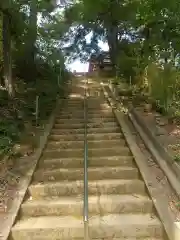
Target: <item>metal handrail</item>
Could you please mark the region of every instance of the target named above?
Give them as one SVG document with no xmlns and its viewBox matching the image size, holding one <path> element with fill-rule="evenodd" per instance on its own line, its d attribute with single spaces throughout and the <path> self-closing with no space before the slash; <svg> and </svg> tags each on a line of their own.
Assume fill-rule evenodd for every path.
<svg viewBox="0 0 180 240">
<path fill-rule="evenodd" d="M 85 84 L 84 101 L 84 214 L 83 218 L 84 224 L 84 239 L 87 240 L 89 239 L 88 222 L 88 151 L 87 134 L 87 93 L 88 79 L 87 79 Z"/>
</svg>

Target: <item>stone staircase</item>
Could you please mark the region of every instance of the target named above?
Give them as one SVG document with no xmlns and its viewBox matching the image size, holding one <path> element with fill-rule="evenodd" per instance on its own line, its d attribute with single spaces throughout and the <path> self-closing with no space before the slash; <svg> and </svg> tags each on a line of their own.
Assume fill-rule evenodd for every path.
<svg viewBox="0 0 180 240">
<path fill-rule="evenodd" d="M 88 102 L 88 132 L 89 182 L 88 186 L 89 194 L 89 229 L 90 239 L 105 240 L 121 240 L 125 239 L 130 240 L 160 240 L 164 239 L 164 230 L 162 224 L 155 213 L 152 202 L 146 191 L 145 185 L 140 176 L 139 172 L 132 155 L 127 145 L 120 128 L 117 123 L 111 109 L 102 97 L 89 97 Z M 45 149 L 34 174 L 32 183 L 29 187 L 27 196 L 22 205 L 19 213 L 19 217 L 16 222 L 11 231 L 11 239 L 16 240 L 70 240 L 75 239 L 80 240 L 84 239 L 83 208 L 83 179 L 84 171 L 83 167 L 84 149 L 84 127 L 83 98 L 75 98 L 67 100 L 63 111 L 58 114 L 56 119 Z"/>
</svg>

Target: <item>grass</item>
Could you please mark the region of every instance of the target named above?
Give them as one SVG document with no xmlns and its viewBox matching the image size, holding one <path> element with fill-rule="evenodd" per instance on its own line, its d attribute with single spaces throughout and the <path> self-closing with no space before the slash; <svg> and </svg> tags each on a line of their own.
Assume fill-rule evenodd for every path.
<svg viewBox="0 0 180 240">
<path fill-rule="evenodd" d="M 176 154 L 174 157 L 174 161 L 179 163 L 180 161 L 180 153 Z"/>
<path fill-rule="evenodd" d="M 164 116 L 168 117 L 169 120 L 173 119 L 173 123 L 180 125 L 180 71 L 170 67 L 172 66 L 167 66 L 163 69 L 159 68 L 154 65 L 150 66 L 146 80 L 148 81 L 149 87 L 143 88 L 142 81 L 140 85 L 137 83 L 133 85 L 127 85 L 128 81 L 119 79 L 118 87 L 120 90 L 118 91 L 121 96 L 126 96 L 130 99 L 134 106 L 138 106 L 144 103 L 151 103 L 154 110 Z M 176 162 L 180 163 L 180 153 L 177 153 L 173 158 Z M 180 146 L 176 145 L 177 151 L 180 149 Z M 116 84 L 117 84 L 117 79 L 115 80 Z M 113 82 L 113 80 L 110 81 Z"/>
</svg>

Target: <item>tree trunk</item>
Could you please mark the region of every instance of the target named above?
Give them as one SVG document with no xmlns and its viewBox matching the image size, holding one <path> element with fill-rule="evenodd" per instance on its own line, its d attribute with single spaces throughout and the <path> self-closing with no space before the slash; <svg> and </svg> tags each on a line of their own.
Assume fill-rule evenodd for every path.
<svg viewBox="0 0 180 240">
<path fill-rule="evenodd" d="M 30 3 L 30 10 L 29 25 L 27 43 L 27 64 L 27 71 L 31 74 L 28 74 L 28 77 L 30 81 L 34 81 L 36 78 L 36 69 L 35 62 L 36 52 L 36 48 L 37 32 L 37 0 L 31 0 Z"/>
<path fill-rule="evenodd" d="M 3 54 L 4 66 L 4 70 L 5 86 L 8 92 L 9 97 L 12 98 L 14 97 L 15 93 L 13 84 L 12 73 L 12 62 L 11 45 L 11 31 L 10 27 L 11 23 L 10 24 L 10 20 L 11 22 L 9 14 L 3 13 Z"/>
<path fill-rule="evenodd" d="M 118 50 L 118 26 L 119 22 L 117 20 L 116 15 L 114 15 L 114 13 L 116 10 L 119 4 L 117 0 L 111 0 L 109 3 L 109 12 L 110 22 L 107 23 L 107 37 L 109 48 L 110 55 L 113 67 L 113 69 L 115 72 L 116 73 L 117 62 Z"/>
<path fill-rule="evenodd" d="M 117 50 L 118 46 L 118 31 L 117 24 L 115 27 L 114 23 L 108 30 L 107 36 L 108 42 L 110 52 L 111 62 L 112 60 L 113 69 L 116 70 L 117 60 L 118 48 Z"/>
</svg>

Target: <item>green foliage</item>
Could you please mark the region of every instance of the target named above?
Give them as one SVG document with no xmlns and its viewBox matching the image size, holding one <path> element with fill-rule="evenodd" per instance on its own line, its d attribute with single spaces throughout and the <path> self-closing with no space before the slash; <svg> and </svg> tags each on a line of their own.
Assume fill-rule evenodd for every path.
<svg viewBox="0 0 180 240">
<path fill-rule="evenodd" d="M 176 154 L 174 157 L 174 161 L 178 162 L 179 164 L 180 160 L 180 154 Z"/>
<path fill-rule="evenodd" d="M 63 96 L 64 92 L 64 87 L 69 76 L 69 74 L 66 69 L 64 55 L 61 49 L 61 42 L 67 29 L 67 25 L 64 24 L 63 15 L 61 12 L 57 11 L 56 6 L 51 3 L 54 1 L 38 0 L 40 1 L 32 0 L 25 1 L 23 0 L 3 0 L 0 4 L 0 85 L 1 89 L 4 88 L 3 74 L 4 60 L 3 62 L 2 27 L 2 15 L 5 14 L 9 17 L 10 21 L 11 40 L 12 50 L 12 61 L 13 87 L 15 91 L 15 97 L 10 99 L 6 90 L 1 90 L 0 91 L 0 155 L 8 152 L 17 141 L 19 141 L 21 133 L 25 130 L 25 124 L 27 121 L 31 125 L 35 125 L 35 102 L 36 96 L 39 96 L 39 125 L 42 121 L 46 120 L 53 108 L 57 97 L 57 95 Z M 58 78 L 60 74 L 60 68 L 61 72 L 60 82 L 58 84 Z M 37 18 L 41 15 L 41 19 Z"/>
<path fill-rule="evenodd" d="M 12 101 L 8 100 L 8 95 L 6 91 L 0 91 L 0 100 L 1 98 L 0 107 L 0 155 L 4 154 L 2 153 L 7 153 L 10 149 L 14 143 L 14 142 L 18 140 L 20 133 L 23 129 L 23 122 L 21 116 L 21 111 L 22 103 L 19 99 L 15 99 Z"/>
<path fill-rule="evenodd" d="M 0 107 L 0 155 L 5 154 L 10 151 L 12 147 L 15 143 L 19 141 L 21 134 L 24 129 L 24 124 L 30 121 L 31 125 L 35 125 L 35 105 L 35 101 L 37 94 L 39 97 L 39 111 L 38 120 L 40 125 L 42 121 L 46 121 L 55 105 L 56 99 L 58 95 L 64 98 L 65 94 L 64 88 L 68 79 L 69 75 L 66 71 L 62 72 L 63 78 L 61 78 L 61 87 L 59 87 L 57 79 L 57 75 L 55 75 L 53 69 L 49 70 L 49 76 L 51 76 L 51 81 L 49 81 L 49 78 L 43 79 L 42 78 L 35 82 L 26 83 L 22 81 L 17 81 L 18 85 L 16 91 L 16 98 L 11 101 L 9 99 L 6 91 L 1 91 L 0 100 L 1 98 Z"/>
<path fill-rule="evenodd" d="M 13 120 L 22 114 L 30 116 L 34 119 L 34 101 L 37 94 L 40 96 L 40 108 L 49 103 L 54 101 L 57 94 L 61 94 L 57 79 L 61 69 L 62 79 L 66 79 L 68 75 L 65 68 L 65 60 L 79 58 L 83 61 L 88 60 L 92 53 L 100 53 L 101 49 L 98 44 L 99 40 L 108 43 L 111 58 L 114 68 L 114 75 L 117 75 L 116 82 L 118 84 L 118 77 L 125 79 L 126 83 L 137 83 L 138 87 L 142 92 L 147 91 L 156 103 L 157 107 L 161 109 L 165 113 L 170 113 L 179 118 L 180 96 L 180 71 L 179 67 L 180 59 L 179 55 L 180 47 L 180 2 L 176 0 L 168 1 L 158 0 L 160 1 L 144 0 L 135 1 L 125 0 L 120 1 L 114 0 L 67 0 L 63 1 L 64 10 L 58 11 L 52 1 L 40 0 L 39 1 L 31 0 L 26 1 L 20 0 L 3 0 L 0 4 L 0 9 L 1 15 L 5 13 L 11 18 L 12 49 L 13 73 L 14 85 L 16 85 L 17 79 L 22 79 L 25 84 L 24 91 L 22 98 L 24 102 L 15 107 L 16 116 L 11 113 Z M 0 40 L 0 75 L 3 64 L 2 53 L 2 46 Z M 10 109 L 9 105 L 5 106 L 11 102 L 7 99 L 3 100 L 5 108 Z M 47 112 L 45 110 L 40 117 L 44 118 Z M 87 42 L 86 37 L 91 33 L 91 38 Z M 41 16 L 41 21 L 37 23 L 37 16 Z M 20 88 L 21 84 L 16 88 L 16 96 Z M 0 32 L 2 36 L 1 17 L 0 19 Z M 33 91 L 25 90 L 32 87 Z M 27 100 L 26 94 L 28 94 L 30 101 Z M 62 46 L 66 45 L 62 53 Z M 7 135 L 13 139 L 9 132 Z"/>
</svg>

